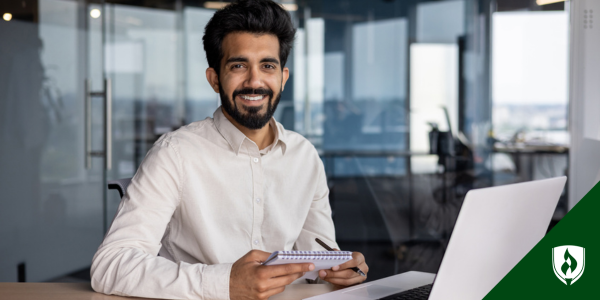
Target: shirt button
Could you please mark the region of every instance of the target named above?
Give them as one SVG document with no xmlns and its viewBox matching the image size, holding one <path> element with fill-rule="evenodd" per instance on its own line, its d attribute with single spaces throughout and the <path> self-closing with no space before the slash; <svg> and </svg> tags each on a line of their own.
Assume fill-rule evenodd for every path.
<svg viewBox="0 0 600 300">
<path fill-rule="evenodd" d="M 258 203 L 260 203 L 260 198 L 257 198 L 256 201 Z"/>
<path fill-rule="evenodd" d="M 253 158 L 253 160 L 256 164 L 259 160 L 258 158 Z"/>
<path fill-rule="evenodd" d="M 254 244 L 257 245 L 258 245 L 259 241 L 258 240 L 254 240 Z"/>
</svg>

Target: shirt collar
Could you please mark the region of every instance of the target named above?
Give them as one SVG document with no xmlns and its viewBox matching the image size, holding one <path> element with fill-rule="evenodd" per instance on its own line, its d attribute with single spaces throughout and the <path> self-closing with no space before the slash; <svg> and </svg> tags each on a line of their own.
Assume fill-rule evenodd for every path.
<svg viewBox="0 0 600 300">
<path fill-rule="evenodd" d="M 244 140 L 248 138 L 226 118 L 222 111 L 222 107 L 220 105 L 213 114 L 213 118 L 218 131 L 229 144 L 233 151 L 238 155 Z M 275 137 L 272 151 L 277 146 L 278 142 L 282 142 L 281 147 L 283 155 L 285 154 L 287 145 L 287 139 L 285 130 L 282 125 L 277 122 L 273 117 L 268 123 L 270 123 L 271 127 L 275 129 Z"/>
</svg>

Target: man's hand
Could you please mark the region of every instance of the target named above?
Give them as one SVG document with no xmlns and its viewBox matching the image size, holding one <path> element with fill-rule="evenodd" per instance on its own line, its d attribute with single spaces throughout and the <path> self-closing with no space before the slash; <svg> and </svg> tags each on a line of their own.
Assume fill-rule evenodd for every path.
<svg viewBox="0 0 600 300">
<path fill-rule="evenodd" d="M 288 264 L 268 266 L 260 265 L 269 257 L 270 253 L 257 250 L 251 250 L 233 264 L 230 276 L 230 299 L 234 300 L 253 299 L 268 299 L 269 297 L 284 291 L 286 285 L 303 276 L 304 272 L 313 271 L 314 265 L 310 263 L 298 264 Z"/>
<path fill-rule="evenodd" d="M 339 287 L 343 287 L 361 283 L 366 280 L 366 277 L 359 274 L 351 269 L 353 267 L 357 267 L 367 275 L 369 268 L 366 263 L 363 255 L 359 252 L 352 252 L 353 259 L 338 266 L 331 267 L 331 270 L 319 270 L 319 277 L 324 280 L 329 282 Z"/>
</svg>

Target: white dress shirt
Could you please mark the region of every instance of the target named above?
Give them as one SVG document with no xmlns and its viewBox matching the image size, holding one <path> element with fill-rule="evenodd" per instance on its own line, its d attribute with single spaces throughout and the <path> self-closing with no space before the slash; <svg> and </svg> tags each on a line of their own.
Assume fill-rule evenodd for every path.
<svg viewBox="0 0 600 300">
<path fill-rule="evenodd" d="M 129 296 L 177 299 L 229 299 L 229 281 L 232 264 L 250 250 L 255 249 L 271 252 L 278 250 L 323 250 L 314 240 L 318 237 L 333 247 L 337 247 L 328 196 L 329 192 L 323 164 L 314 146 L 299 134 L 287 130 L 272 118 L 270 124 L 275 130 L 276 137 L 273 144 L 262 151 L 229 121 L 218 107 L 212 118 L 192 123 L 160 138 L 145 157 L 120 204 L 114 221 L 93 259 L 91 271 L 91 283 L 94 290 L 101 293 Z"/>
</svg>

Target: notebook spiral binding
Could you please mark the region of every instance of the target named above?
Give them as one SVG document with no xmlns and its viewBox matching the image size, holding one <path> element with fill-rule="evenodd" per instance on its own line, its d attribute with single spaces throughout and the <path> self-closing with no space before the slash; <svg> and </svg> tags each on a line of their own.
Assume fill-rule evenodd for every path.
<svg viewBox="0 0 600 300">
<path fill-rule="evenodd" d="M 298 260 L 333 260 L 348 259 L 352 259 L 352 252 L 348 251 L 279 251 L 278 255 L 281 259 Z"/>
</svg>

